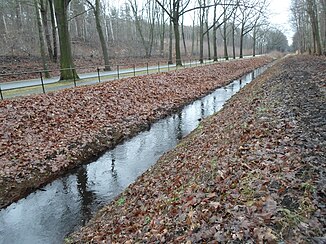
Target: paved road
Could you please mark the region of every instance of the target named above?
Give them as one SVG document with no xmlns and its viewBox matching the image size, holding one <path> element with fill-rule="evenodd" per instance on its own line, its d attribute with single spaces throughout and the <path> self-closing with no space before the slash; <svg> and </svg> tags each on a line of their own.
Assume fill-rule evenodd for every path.
<svg viewBox="0 0 326 244">
<path fill-rule="evenodd" d="M 146 67 L 141 67 L 125 69 L 119 69 L 119 75 L 117 70 L 111 71 L 104 71 L 100 72 L 100 81 L 106 81 L 116 79 L 119 77 L 127 77 L 134 76 L 134 72 L 137 75 L 157 72 L 166 71 L 170 69 L 172 70 L 176 69 L 175 63 L 170 65 L 158 65 Z M 42 92 L 42 84 L 40 78 L 16 81 L 1 83 L 1 76 L 0 79 L 0 88 L 2 92 L 7 91 L 13 90 L 17 90 L 16 94 L 9 95 L 9 97 L 20 95 L 25 95 L 33 93 L 38 93 Z M 43 80 L 44 85 L 54 84 L 56 85 L 50 86 L 46 86 L 46 92 L 51 91 L 58 90 L 75 86 L 87 85 L 97 83 L 99 82 L 98 75 L 97 71 L 90 73 L 78 74 L 80 79 L 76 81 L 76 84 L 69 82 L 59 81 L 59 77 L 45 78 Z M 183 64 L 183 67 L 187 67 L 199 65 L 199 61 L 192 61 L 191 63 L 189 62 Z M 21 91 L 17 91 L 22 88 L 28 88 L 35 89 L 35 91 L 29 91 L 25 92 Z M 211 60 L 205 60 L 203 64 L 210 64 L 214 62 Z M 222 58 L 217 61 L 226 61 Z M 250 56 L 246 56 L 245 58 L 252 57 Z"/>
<path fill-rule="evenodd" d="M 37 79 L 32 79 L 15 81 L 3 83 L 0 84 L 1 86 L 2 91 L 28 87 L 41 85 L 41 79 L 39 78 L 35 78 Z M 130 74 L 130 76 L 134 76 L 134 72 L 138 73 L 143 72 L 147 72 L 147 67 L 138 67 L 134 70 L 133 68 L 127 69 L 123 69 L 119 70 L 119 76 L 121 77 L 125 77 L 125 75 Z M 152 71 L 156 71 L 160 70 L 169 69 L 167 68 L 175 69 L 175 64 L 171 64 L 171 65 L 150 66 L 148 68 L 149 73 L 152 73 Z M 117 70 L 113 70 L 115 71 L 105 71 L 100 72 L 100 77 L 108 77 L 108 78 L 112 77 L 111 79 L 117 78 L 118 75 Z M 98 74 L 97 72 L 94 72 L 90 73 L 78 74 L 80 79 L 82 80 L 87 79 L 98 78 Z M 44 84 L 49 84 L 59 82 L 59 77 L 53 77 L 51 78 L 44 78 L 43 80 Z M 84 84 L 89 84 L 98 82 L 98 80 L 94 81 L 86 82 L 81 83 Z M 195 62 L 195 61 L 191 63 L 191 65 L 195 65 L 199 63 L 198 61 Z M 185 63 L 184 65 L 188 67 L 190 66 L 190 63 Z"/>
</svg>

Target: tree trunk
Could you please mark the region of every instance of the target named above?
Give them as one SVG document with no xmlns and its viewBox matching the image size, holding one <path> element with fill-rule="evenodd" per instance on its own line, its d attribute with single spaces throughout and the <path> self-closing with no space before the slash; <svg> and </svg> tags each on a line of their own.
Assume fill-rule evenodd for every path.
<svg viewBox="0 0 326 244">
<path fill-rule="evenodd" d="M 51 41 L 50 33 L 47 18 L 47 9 L 48 5 L 46 4 L 49 2 L 44 2 L 44 0 L 41 0 L 40 3 L 40 8 L 44 30 L 46 42 L 47 45 L 48 55 L 51 61 L 52 59 L 53 61 L 53 52 L 52 48 Z"/>
<path fill-rule="evenodd" d="M 207 40 L 208 54 L 208 60 L 211 60 L 211 52 L 210 41 L 210 37 L 208 27 L 208 22 L 206 22 L 207 34 Z"/>
<path fill-rule="evenodd" d="M 308 14 L 310 18 L 311 26 L 312 30 L 313 40 L 314 53 L 321 56 L 322 52 L 319 28 L 318 13 L 317 6 L 315 0 L 309 0 L 307 1 L 308 9 Z"/>
<path fill-rule="evenodd" d="M 5 16 L 4 16 L 2 11 L 0 9 L 0 19 L 1 23 L 0 27 L 3 31 L 3 32 L 0 37 L 0 41 L 2 37 L 3 40 L 3 43 L 6 44 L 7 44 L 7 26 Z"/>
<path fill-rule="evenodd" d="M 38 30 L 40 46 L 40 50 L 42 61 L 44 73 L 46 78 L 49 78 L 50 76 L 48 70 L 48 66 L 46 60 L 45 47 L 44 43 L 45 43 L 43 31 L 42 18 L 41 20 L 40 6 L 38 0 L 34 0 L 36 15 Z"/>
<path fill-rule="evenodd" d="M 108 48 L 106 42 L 101 24 L 100 13 L 100 1 L 98 0 L 96 0 L 95 4 L 94 15 L 95 15 L 96 27 L 99 37 L 101 45 L 103 55 L 105 66 L 104 70 L 106 71 L 110 71 L 111 69 L 109 62 Z"/>
<path fill-rule="evenodd" d="M 141 27 L 140 21 L 137 14 L 137 4 L 135 1 L 134 3 L 130 0 L 129 1 L 129 3 L 132 9 L 133 14 L 135 19 L 135 23 L 136 29 L 140 36 L 142 45 L 145 51 L 145 57 L 148 58 L 149 56 L 149 52 L 147 44 L 144 37 L 143 32 L 142 25 Z"/>
<path fill-rule="evenodd" d="M 208 55 L 208 60 L 211 60 L 211 54 L 210 39 L 209 28 L 208 24 L 208 20 L 209 16 L 208 17 L 209 12 L 209 8 L 207 8 L 206 11 L 206 26 L 207 34 L 206 32 L 207 37 L 207 41 Z"/>
<path fill-rule="evenodd" d="M 169 53 L 168 64 L 173 64 L 173 59 L 172 61 L 173 57 L 172 53 L 173 49 L 173 40 L 172 35 L 173 37 L 173 32 L 172 28 L 173 28 L 172 20 L 170 20 L 169 31 Z"/>
<path fill-rule="evenodd" d="M 240 49 L 239 58 L 243 58 L 243 47 L 244 33 L 243 26 L 241 27 L 240 38 Z"/>
<path fill-rule="evenodd" d="M 226 60 L 229 60 L 228 54 L 227 41 L 227 24 L 225 20 L 223 27 L 223 35 L 224 51 L 224 56 Z"/>
<path fill-rule="evenodd" d="M 67 14 L 68 6 L 71 0 L 54 0 L 55 13 L 58 25 L 59 40 L 60 46 L 60 80 L 78 79 L 79 78 L 76 72 L 73 61 L 71 47 L 70 37 L 68 29 L 68 21 Z"/>
<path fill-rule="evenodd" d="M 1 17 L 2 25 L 3 35 L 6 35 L 8 31 L 7 28 L 7 26 L 5 16 L 2 15 Z"/>
<path fill-rule="evenodd" d="M 115 40 L 113 28 L 111 16 L 108 20 L 108 29 L 109 27 L 108 33 L 110 33 L 109 37 L 108 35 L 108 40 L 112 40 L 114 43 L 115 41 Z M 111 39 L 110 38 L 111 36 Z"/>
<path fill-rule="evenodd" d="M 161 16 L 161 23 L 160 40 L 160 54 L 163 58 L 164 56 L 164 48 L 165 32 L 165 21 L 164 19 L 165 13 L 164 9 L 162 9 Z M 163 3 L 164 5 L 164 0 Z"/>
<path fill-rule="evenodd" d="M 19 0 L 15 0 L 15 6 L 16 22 L 17 30 L 20 30 L 18 31 L 22 30 L 22 23 L 21 8 L 20 2 Z"/>
<path fill-rule="evenodd" d="M 205 11 L 202 9 L 200 9 L 200 19 L 199 32 L 199 36 L 200 54 L 199 60 L 201 64 L 203 63 L 204 49 L 204 33 L 203 35 L 204 31 L 203 32 L 204 28 L 204 21 Z"/>
<path fill-rule="evenodd" d="M 195 16 L 193 20 L 192 33 L 192 42 L 191 51 L 191 55 L 194 55 L 195 41 Z"/>
<path fill-rule="evenodd" d="M 321 27 L 321 33 L 323 33 L 322 39 L 323 49 L 323 54 L 326 55 L 326 0 L 321 0 L 322 8 L 320 16 L 320 20 L 322 20 Z"/>
<path fill-rule="evenodd" d="M 57 31 L 55 17 L 55 12 L 54 7 L 53 0 L 49 0 L 50 6 L 51 24 L 52 32 L 53 50 L 53 56 L 52 58 L 55 63 L 57 63 L 58 59 L 58 55 L 57 40 Z"/>
<path fill-rule="evenodd" d="M 214 61 L 218 61 L 217 44 L 217 31 L 215 27 L 213 27 L 213 59 Z"/>
<path fill-rule="evenodd" d="M 179 22 L 177 17 L 173 22 L 174 31 L 175 39 L 175 44 L 176 60 L 176 65 L 178 66 L 182 66 L 181 54 L 180 47 L 180 39 L 179 26 Z"/>
<path fill-rule="evenodd" d="M 253 57 L 257 56 L 256 55 L 256 26 L 253 30 Z"/>
<path fill-rule="evenodd" d="M 149 40 L 150 40 L 148 44 L 148 54 L 149 56 L 147 57 L 151 57 L 154 41 L 154 36 L 155 20 L 155 14 L 153 9 L 152 11 L 152 19 L 150 25 L 150 29 Z M 150 9 L 149 11 L 151 11 Z"/>
<path fill-rule="evenodd" d="M 213 19 L 214 23 L 213 30 L 213 59 L 214 61 L 218 61 L 217 46 L 217 32 L 216 23 L 216 19 L 217 15 L 216 17 L 217 6 L 215 4 L 214 8 L 214 12 Z"/>
<path fill-rule="evenodd" d="M 71 22 L 74 24 L 74 33 L 76 37 L 80 40 L 84 40 L 85 38 L 83 29 L 84 21 L 84 16 L 79 14 L 86 12 L 85 11 L 85 7 L 83 1 L 79 0 L 75 1 L 75 0 L 71 2 L 70 9 L 72 10 L 72 14 L 75 16 Z"/>
<path fill-rule="evenodd" d="M 233 55 L 233 59 L 236 59 L 236 55 L 235 40 L 235 25 L 236 13 L 234 13 L 234 17 L 232 23 L 232 47 Z"/>
<path fill-rule="evenodd" d="M 183 44 L 186 57 L 188 54 L 187 55 L 187 50 L 185 38 L 184 29 L 184 15 L 182 18 L 182 27 L 181 25 L 182 30 L 182 34 Z"/>
</svg>

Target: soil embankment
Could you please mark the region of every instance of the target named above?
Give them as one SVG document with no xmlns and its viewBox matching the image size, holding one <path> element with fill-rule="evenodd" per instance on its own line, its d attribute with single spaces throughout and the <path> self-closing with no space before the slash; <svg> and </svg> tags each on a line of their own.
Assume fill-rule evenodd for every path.
<svg viewBox="0 0 326 244">
<path fill-rule="evenodd" d="M 67 242 L 99 242 L 105 240 L 105 243 L 226 243 L 277 243 L 281 242 L 302 243 L 325 243 L 325 231 L 326 141 L 326 61 L 325 57 L 297 56 L 287 58 L 277 63 L 263 75 L 249 84 L 230 100 L 220 112 L 202 122 L 198 128 L 186 138 L 173 150 L 167 153 L 114 201 L 100 211 L 94 219 L 80 231 L 67 238 Z"/>
<path fill-rule="evenodd" d="M 118 80 L 97 85 L 59 91 L 42 95 L 38 95 L 2 101 L 0 103 L 0 127 L 2 132 L 0 139 L 0 207 L 3 207 L 20 198 L 44 184 L 49 182 L 81 164 L 89 162 L 93 157 L 97 157 L 105 150 L 111 148 L 123 140 L 146 128 L 155 121 L 177 110 L 184 105 L 237 78 L 250 71 L 271 61 L 267 56 L 257 58 L 240 60 L 158 74 Z"/>
</svg>

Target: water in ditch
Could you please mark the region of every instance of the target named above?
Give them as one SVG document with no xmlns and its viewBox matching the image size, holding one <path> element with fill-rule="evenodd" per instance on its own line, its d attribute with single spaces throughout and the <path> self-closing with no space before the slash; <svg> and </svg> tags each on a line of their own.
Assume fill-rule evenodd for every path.
<svg viewBox="0 0 326 244">
<path fill-rule="evenodd" d="M 154 164 L 163 153 L 175 147 L 179 140 L 188 134 L 198 126 L 200 120 L 220 110 L 225 102 L 242 87 L 267 68 L 259 69 L 204 97 L 183 108 L 180 112 L 157 122 L 151 126 L 150 130 L 143 132 L 119 145 L 106 153 L 94 162 L 79 168 L 75 173 L 58 179 L 41 189 L 0 211 L 0 243 L 22 243 L 26 244 L 31 243 L 62 243 L 65 236 L 85 224 L 99 208 L 110 201 L 120 193 L 149 167 Z"/>
</svg>

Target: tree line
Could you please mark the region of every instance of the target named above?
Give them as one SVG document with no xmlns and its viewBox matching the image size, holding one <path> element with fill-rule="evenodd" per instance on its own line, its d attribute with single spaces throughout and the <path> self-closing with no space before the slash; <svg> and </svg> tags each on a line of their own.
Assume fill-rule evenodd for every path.
<svg viewBox="0 0 326 244">
<path fill-rule="evenodd" d="M 279 30 L 271 27 L 267 20 L 268 14 L 268 0 L 127 0 L 122 4 L 113 6 L 112 1 L 98 0 L 14 0 L 0 2 L 0 27 L 2 31 L 0 38 L 4 50 L 19 51 L 27 54 L 34 52 L 36 45 L 42 58 L 43 66 L 46 71 L 48 62 L 55 62 L 60 61 L 61 73 L 61 79 L 79 78 L 74 68 L 72 48 L 73 43 L 86 43 L 99 49 L 104 62 L 104 70 L 111 70 L 111 60 L 118 53 L 128 55 L 143 56 L 148 58 L 154 55 L 166 56 L 169 63 L 175 63 L 182 66 L 182 57 L 189 56 L 196 56 L 203 63 L 204 56 L 217 61 L 219 56 L 235 58 L 238 54 L 241 59 L 245 52 L 252 54 L 269 52 L 273 50 L 286 51 L 288 47 L 286 36 Z"/>
<path fill-rule="evenodd" d="M 308 52 L 311 54 L 315 54 L 319 55 L 326 54 L 326 0 L 292 0 L 291 12 L 293 17 L 292 21 L 296 32 L 293 38 L 293 44 L 296 50 L 297 50 L 301 53 Z"/>
</svg>

